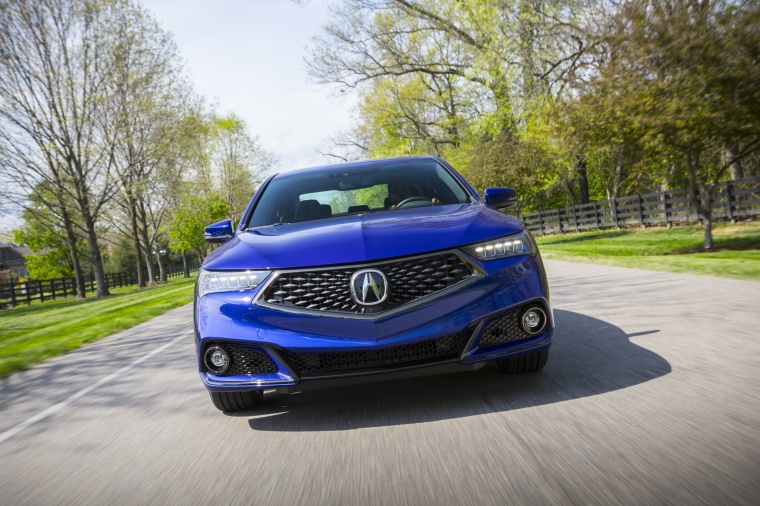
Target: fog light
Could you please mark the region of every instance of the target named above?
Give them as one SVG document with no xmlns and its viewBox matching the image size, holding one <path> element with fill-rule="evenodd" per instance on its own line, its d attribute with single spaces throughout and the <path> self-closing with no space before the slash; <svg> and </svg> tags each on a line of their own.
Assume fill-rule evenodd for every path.
<svg viewBox="0 0 760 506">
<path fill-rule="evenodd" d="M 220 346 L 210 346 L 205 353 L 205 361 L 206 365 L 211 372 L 218 373 L 223 373 L 229 366 L 230 360 L 228 355 Z"/>
<path fill-rule="evenodd" d="M 525 331 L 530 334 L 536 334 L 542 331 L 546 323 L 546 315 L 539 307 L 533 307 L 524 312 L 521 319 L 522 325 Z"/>
</svg>

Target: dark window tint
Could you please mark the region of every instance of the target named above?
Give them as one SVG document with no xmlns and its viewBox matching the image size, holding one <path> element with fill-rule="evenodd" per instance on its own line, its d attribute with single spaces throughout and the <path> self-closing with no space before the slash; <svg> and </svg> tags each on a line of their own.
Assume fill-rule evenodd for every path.
<svg viewBox="0 0 760 506">
<path fill-rule="evenodd" d="M 449 171 L 433 160 L 418 161 L 339 167 L 333 167 L 320 172 L 311 171 L 281 175 L 271 181 L 258 202 L 248 223 L 248 228 L 284 223 L 307 221 L 345 215 L 394 210 L 398 207 L 414 207 L 463 203 L 469 200 L 467 193 Z"/>
</svg>

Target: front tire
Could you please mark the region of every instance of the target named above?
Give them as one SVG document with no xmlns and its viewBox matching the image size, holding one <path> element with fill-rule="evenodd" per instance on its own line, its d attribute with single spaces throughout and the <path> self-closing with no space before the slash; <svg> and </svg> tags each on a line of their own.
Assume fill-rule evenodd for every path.
<svg viewBox="0 0 760 506">
<path fill-rule="evenodd" d="M 539 352 L 506 359 L 498 361 L 497 365 L 501 371 L 507 374 L 520 374 L 537 372 L 544 368 L 548 360 L 549 350 L 544 350 Z"/>
<path fill-rule="evenodd" d="M 209 392 L 212 401 L 215 407 L 221 411 L 228 412 L 246 411 L 254 408 L 263 402 L 263 391 L 245 391 L 243 392 Z"/>
</svg>

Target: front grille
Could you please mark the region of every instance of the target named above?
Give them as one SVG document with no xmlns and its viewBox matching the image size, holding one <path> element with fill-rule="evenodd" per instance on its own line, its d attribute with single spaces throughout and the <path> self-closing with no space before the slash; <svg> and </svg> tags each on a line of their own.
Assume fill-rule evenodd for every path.
<svg viewBox="0 0 760 506">
<path fill-rule="evenodd" d="M 469 278 L 474 274 L 472 268 L 455 254 L 447 253 L 390 262 L 322 270 L 308 270 L 281 273 L 275 281 L 265 290 L 260 299 L 269 304 L 286 308 L 296 308 L 330 312 L 364 314 L 375 314 L 390 310 L 443 290 Z M 370 267 L 381 270 L 388 279 L 389 295 L 383 303 L 373 306 L 362 306 L 352 299 L 350 291 L 350 278 L 358 270 Z"/>
<path fill-rule="evenodd" d="M 282 356 L 301 374 L 308 377 L 330 372 L 348 372 L 366 369 L 401 367 L 442 361 L 457 358 L 461 353 L 473 331 L 473 327 L 469 327 L 463 331 L 452 335 L 399 346 L 376 350 L 341 352 L 298 353 L 285 351 Z"/>
<path fill-rule="evenodd" d="M 498 318 L 491 321 L 484 328 L 479 339 L 478 344 L 479 348 L 485 348 L 515 342 L 535 336 L 528 333 L 523 329 L 520 323 L 520 315 L 530 307 L 536 306 L 536 304 L 532 304 L 511 311 Z"/>
<path fill-rule="evenodd" d="M 274 362 L 267 353 L 259 350 L 240 346 L 225 344 L 217 344 L 227 353 L 230 358 L 230 364 L 227 370 L 223 373 L 217 375 L 224 376 L 247 375 L 253 375 L 274 373 L 278 372 L 278 368 Z"/>
</svg>

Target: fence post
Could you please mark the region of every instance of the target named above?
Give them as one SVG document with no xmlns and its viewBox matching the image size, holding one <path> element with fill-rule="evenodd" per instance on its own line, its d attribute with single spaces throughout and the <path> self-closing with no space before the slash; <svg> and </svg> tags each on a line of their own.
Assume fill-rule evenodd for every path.
<svg viewBox="0 0 760 506">
<path fill-rule="evenodd" d="M 39 279 L 37 282 L 37 286 L 39 293 L 40 298 L 40 302 L 44 302 L 44 294 L 42 286 L 42 283 Z"/>
<path fill-rule="evenodd" d="M 638 211 L 641 228 L 646 228 L 646 224 L 644 223 L 643 212 L 642 203 L 642 199 L 640 194 L 637 194 L 638 204 Z"/>
<path fill-rule="evenodd" d="M 600 230 L 600 220 L 599 215 L 598 202 L 595 201 L 594 204 L 595 222 L 596 226 L 596 230 Z"/>
<path fill-rule="evenodd" d="M 619 224 L 617 206 L 617 200 L 619 199 L 613 199 L 612 202 L 613 206 L 612 207 L 615 226 L 618 230 L 620 228 Z"/>
<path fill-rule="evenodd" d="M 578 226 L 577 213 L 577 209 L 575 205 L 573 207 L 573 215 L 575 231 L 577 232 L 579 231 Z"/>
<path fill-rule="evenodd" d="M 31 303 L 31 293 L 29 283 L 27 280 L 24 284 L 26 296 L 27 305 L 30 305 Z"/>
<path fill-rule="evenodd" d="M 542 212 L 543 211 L 539 210 L 539 221 L 540 231 L 541 235 L 544 235 L 544 230 L 542 216 Z"/>
<path fill-rule="evenodd" d="M 55 301 L 56 299 L 56 290 L 55 279 L 53 279 L 50 281 L 52 300 Z"/>
<path fill-rule="evenodd" d="M 732 211 L 732 198 L 731 185 L 731 181 L 725 181 L 726 204 L 727 218 L 730 219 L 731 223 L 735 223 L 736 221 Z"/>
<path fill-rule="evenodd" d="M 558 225 L 560 234 L 561 233 L 563 233 L 562 222 L 561 213 L 560 209 L 557 209 Z"/>
<path fill-rule="evenodd" d="M 17 304 L 16 293 L 16 285 L 13 280 L 13 277 L 11 277 L 10 288 L 11 286 L 11 308 L 15 308 Z"/>
<path fill-rule="evenodd" d="M 89 277 L 90 292 L 94 292 L 95 291 L 93 278 L 91 277 Z"/>
</svg>

